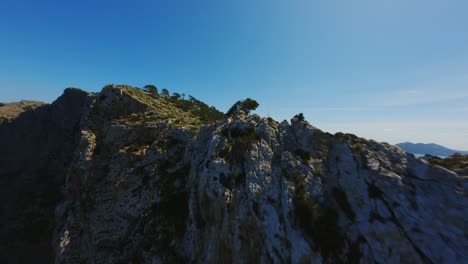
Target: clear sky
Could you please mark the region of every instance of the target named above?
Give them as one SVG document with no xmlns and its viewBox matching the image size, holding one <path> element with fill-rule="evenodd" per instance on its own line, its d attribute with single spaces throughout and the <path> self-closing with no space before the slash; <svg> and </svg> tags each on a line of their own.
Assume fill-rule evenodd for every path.
<svg viewBox="0 0 468 264">
<path fill-rule="evenodd" d="M 442 0 L 280 0 L 224 0 L 104 1 L 92 0 L 70 1 L 0 0 L 0 101 L 17 101 L 25 98 L 51 102 L 67 87 L 76 87 L 96 92 L 109 83 L 143 86 L 149 84 L 194 96 L 225 111 L 237 100 L 252 97 L 261 103 L 257 113 L 270 116 L 281 121 L 302 111 L 311 124 L 329 132 L 344 131 L 380 141 L 398 143 L 403 141 L 432 142 L 459 149 L 468 149 L 468 1 Z"/>
</svg>

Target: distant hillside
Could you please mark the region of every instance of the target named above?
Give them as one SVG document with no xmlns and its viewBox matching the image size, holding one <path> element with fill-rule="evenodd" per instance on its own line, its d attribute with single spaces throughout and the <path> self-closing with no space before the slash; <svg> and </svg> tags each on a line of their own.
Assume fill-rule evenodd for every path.
<svg viewBox="0 0 468 264">
<path fill-rule="evenodd" d="M 23 101 L 12 103 L 0 103 L 0 124 L 9 122 L 11 120 L 15 118 L 22 113 L 26 111 L 34 109 L 47 104 L 43 102 L 33 101 L 31 101 L 23 100 Z"/>
<path fill-rule="evenodd" d="M 468 175 L 468 155 L 465 155 L 455 154 L 445 158 L 441 158 L 434 156 L 430 155 L 426 155 L 422 158 L 426 160 L 431 164 L 440 166 L 448 169 L 455 172 L 460 175 Z"/>
<path fill-rule="evenodd" d="M 400 143 L 396 145 L 408 152 L 415 154 L 428 154 L 438 156 L 449 156 L 455 153 L 468 154 L 468 151 L 463 151 L 450 149 L 440 145 L 432 143 L 425 144 L 423 143 L 415 143 L 407 142 L 403 143 Z"/>
</svg>

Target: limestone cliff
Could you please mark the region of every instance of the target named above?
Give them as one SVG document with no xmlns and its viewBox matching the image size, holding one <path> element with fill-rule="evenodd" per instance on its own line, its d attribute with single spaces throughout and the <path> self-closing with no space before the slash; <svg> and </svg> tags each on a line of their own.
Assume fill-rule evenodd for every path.
<svg viewBox="0 0 468 264">
<path fill-rule="evenodd" d="M 24 111 L 17 111 L 17 117 L 0 125 L 0 144 L 2 151 L 0 158 L 0 229 L 0 263 L 31 263 L 36 262 L 45 263 L 53 261 L 53 248 L 51 244 L 54 227 L 54 214 L 55 206 L 61 198 L 60 188 L 64 185 L 68 167 L 71 162 L 79 137 L 79 122 L 86 108 L 87 93 L 77 89 L 67 89 L 61 97 L 51 104 L 41 104 L 37 107 Z"/>
<path fill-rule="evenodd" d="M 69 130 L 61 130 L 54 140 L 65 145 L 57 148 L 45 144 L 38 147 L 44 154 L 57 156 L 62 164 L 54 163 L 46 168 L 53 168 L 54 188 L 50 191 L 59 193 L 57 186 L 61 186 L 61 196 L 51 202 L 55 209 L 55 218 L 50 218 L 45 222 L 55 230 L 35 239 L 51 246 L 50 256 L 58 263 L 327 263 L 335 262 L 375 263 L 450 263 L 463 262 L 468 253 L 468 235 L 465 220 L 468 216 L 468 204 L 465 179 L 450 171 L 430 165 L 397 147 L 359 138 L 353 135 L 325 133 L 299 118 L 279 123 L 270 118 L 264 118 L 239 111 L 212 124 L 164 97 L 153 95 L 131 87 L 109 85 L 98 94 L 80 94 L 80 99 L 65 105 L 76 110 L 66 111 L 75 125 Z M 37 155 L 25 156 L 12 148 L 7 150 L 11 162 L 22 163 L 37 159 Z M 25 168 L 14 167 L 18 170 L 9 170 L 10 178 L 25 174 Z M 9 223 L 3 223 L 2 232 L 10 231 Z M 0 134 L 9 131 L 10 127 L 0 127 Z M 63 121 L 62 125 L 69 129 L 68 122 Z M 42 136 L 32 137 L 41 142 Z M 26 183 L 15 181 L 20 187 Z M 24 247 L 23 250 L 39 250 Z"/>
</svg>

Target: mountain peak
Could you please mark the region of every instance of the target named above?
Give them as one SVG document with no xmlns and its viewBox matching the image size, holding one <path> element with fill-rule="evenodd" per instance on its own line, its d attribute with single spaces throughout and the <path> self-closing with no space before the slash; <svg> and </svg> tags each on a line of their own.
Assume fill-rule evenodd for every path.
<svg viewBox="0 0 468 264">
<path fill-rule="evenodd" d="M 123 124 L 127 123 L 135 125 L 149 122 L 151 123 L 164 122 L 175 125 L 182 126 L 195 130 L 199 129 L 201 125 L 211 123 L 222 119 L 225 115 L 213 107 L 211 107 L 191 96 L 187 98 L 183 97 L 176 93 L 172 95 L 157 94 L 127 85 L 115 85 L 111 84 L 104 87 L 102 91 L 98 94 L 98 99 L 99 105 L 111 111 L 112 116 L 116 117 L 115 122 Z"/>
<path fill-rule="evenodd" d="M 257 262 L 290 263 L 309 262 L 398 262 L 405 255 L 405 261 L 424 262 L 462 262 L 467 251 L 463 230 L 468 208 L 462 177 L 453 172 L 416 158 L 395 146 L 368 140 L 346 133 L 328 134 L 312 126 L 300 115 L 293 117 L 290 124 L 247 113 L 237 106 L 228 116 L 190 96 L 160 94 L 124 85 L 108 85 L 96 94 L 69 90 L 49 107 L 34 110 L 13 120 L 9 125 L 0 125 L 0 143 L 9 155 L 0 155 L 0 197 L 4 202 L 2 212 L 7 222 L 0 226 L 0 239 L 10 241 L 0 246 L 0 262 L 96 262 L 100 263 Z M 447 237 L 454 241 L 462 243 L 447 243 Z"/>
<path fill-rule="evenodd" d="M 468 151 L 455 150 L 433 143 L 419 143 L 403 142 L 405 143 L 400 143 L 396 145 L 400 147 L 406 151 L 411 153 L 416 154 L 422 155 L 427 154 L 438 156 L 449 156 L 455 154 L 455 153 L 468 154 Z"/>
</svg>

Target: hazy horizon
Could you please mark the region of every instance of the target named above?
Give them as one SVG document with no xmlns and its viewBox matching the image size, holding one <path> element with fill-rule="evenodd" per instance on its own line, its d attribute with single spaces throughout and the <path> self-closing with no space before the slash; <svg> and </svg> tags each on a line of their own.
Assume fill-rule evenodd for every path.
<svg viewBox="0 0 468 264">
<path fill-rule="evenodd" d="M 248 97 L 256 99 L 260 104 L 257 113 L 263 116 L 270 116 L 280 121 L 301 112 L 312 125 L 332 133 L 340 131 L 394 144 L 407 141 L 415 143 L 434 143 L 458 150 L 468 150 L 468 35 L 466 31 L 468 2 L 452 0 L 445 1 L 399 0 L 388 2 L 361 0 L 351 2 L 331 1 L 324 2 L 296 1 L 238 1 L 234 2 L 208 1 L 83 1 L 77 2 L 55 1 L 19 1 L 5 0 L 0 3 L 0 27 L 2 34 L 0 47 L 0 101 L 37 100 L 51 102 L 68 86 L 96 92 L 108 83 L 125 84 L 141 87 L 148 84 L 193 96 L 225 112 L 235 101 Z"/>
</svg>

